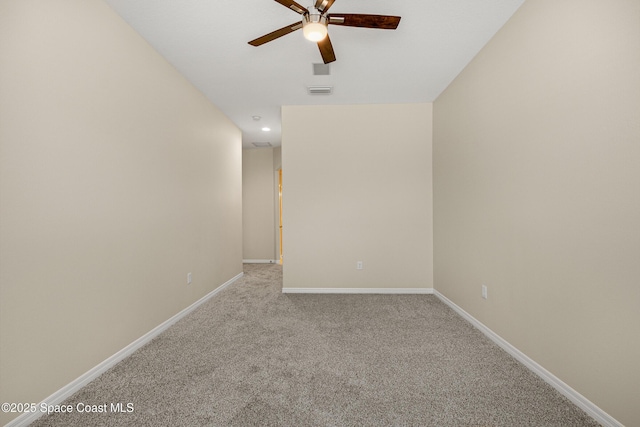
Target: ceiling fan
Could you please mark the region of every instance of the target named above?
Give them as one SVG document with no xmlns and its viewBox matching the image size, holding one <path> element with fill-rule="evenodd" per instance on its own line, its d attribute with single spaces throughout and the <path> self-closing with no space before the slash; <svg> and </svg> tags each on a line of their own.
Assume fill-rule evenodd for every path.
<svg viewBox="0 0 640 427">
<path fill-rule="evenodd" d="M 329 24 L 356 27 L 383 29 L 396 29 L 399 24 L 401 17 L 397 16 L 362 14 L 346 14 L 338 13 L 332 14 L 326 13 L 336 0 L 316 0 L 314 6 L 305 8 L 293 0 L 274 0 L 303 16 L 302 20 L 272 32 L 249 42 L 253 46 L 259 46 L 302 28 L 305 38 L 317 42 L 322 57 L 325 64 L 335 61 L 336 59 L 332 44 L 328 35 L 327 27 Z"/>
</svg>

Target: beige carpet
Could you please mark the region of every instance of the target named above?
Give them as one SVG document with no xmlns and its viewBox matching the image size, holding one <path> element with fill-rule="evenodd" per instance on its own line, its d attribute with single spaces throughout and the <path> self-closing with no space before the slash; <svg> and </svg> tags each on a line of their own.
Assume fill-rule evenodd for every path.
<svg viewBox="0 0 640 427">
<path fill-rule="evenodd" d="M 87 386 L 70 399 L 67 404 L 133 403 L 132 413 L 57 414 L 39 419 L 33 426 L 537 426 L 594 426 L 598 424 L 489 340 L 432 295 L 294 295 L 281 293 L 281 267 L 277 265 L 245 265 L 244 277 L 217 295 L 160 336 Z"/>
</svg>

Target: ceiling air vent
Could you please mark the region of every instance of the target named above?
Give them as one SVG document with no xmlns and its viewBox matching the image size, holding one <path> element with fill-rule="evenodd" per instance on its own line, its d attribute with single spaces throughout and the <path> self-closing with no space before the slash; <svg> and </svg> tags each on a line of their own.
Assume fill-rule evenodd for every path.
<svg viewBox="0 0 640 427">
<path fill-rule="evenodd" d="M 331 94 L 332 92 L 333 87 L 331 86 L 309 86 L 308 89 L 308 93 L 311 95 L 324 95 Z"/>
<path fill-rule="evenodd" d="M 317 63 L 313 63 L 313 75 L 330 75 L 330 66 L 329 64 Z"/>
<path fill-rule="evenodd" d="M 256 147 L 261 148 L 266 147 L 270 147 L 272 146 L 270 142 L 253 142 L 252 144 Z"/>
</svg>

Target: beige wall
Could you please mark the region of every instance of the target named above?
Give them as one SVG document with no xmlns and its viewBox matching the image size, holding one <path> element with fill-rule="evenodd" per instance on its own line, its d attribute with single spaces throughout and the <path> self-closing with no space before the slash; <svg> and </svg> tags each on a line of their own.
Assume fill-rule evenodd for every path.
<svg viewBox="0 0 640 427">
<path fill-rule="evenodd" d="M 281 169 L 282 167 L 281 151 L 281 146 L 279 146 L 273 148 L 273 169 L 276 171 Z"/>
<path fill-rule="evenodd" d="M 435 288 L 626 426 L 640 425 L 637 401 L 640 381 L 640 41 L 640 1 L 535 0 L 527 2 L 434 103 L 434 210 Z M 488 285 L 488 300 L 481 299 L 481 284 Z"/>
<path fill-rule="evenodd" d="M 103 2 L 92 0 L 9 0 L 0 4 L 0 402 L 39 402 L 242 271 L 241 204 L 241 132 L 150 47 Z M 186 286 L 186 273 L 193 272 L 193 284 Z M 0 425 L 12 418 L 1 413 Z"/>
<path fill-rule="evenodd" d="M 408 104 L 402 105 L 301 106 L 284 106 L 282 112 L 283 140 L 282 144 L 284 247 L 284 288 L 432 288 L 432 219 L 431 168 L 432 104 Z M 363 261 L 364 270 L 356 270 L 356 261 Z"/>
<path fill-rule="evenodd" d="M 243 179 L 243 260 L 277 260 L 276 253 L 276 235 L 275 222 L 276 208 L 275 158 L 274 148 L 243 149 L 242 173 Z"/>
</svg>

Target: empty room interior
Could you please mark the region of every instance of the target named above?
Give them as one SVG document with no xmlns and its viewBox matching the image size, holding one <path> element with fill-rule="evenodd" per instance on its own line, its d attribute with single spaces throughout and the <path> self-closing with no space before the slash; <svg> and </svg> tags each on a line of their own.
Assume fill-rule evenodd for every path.
<svg viewBox="0 0 640 427">
<path fill-rule="evenodd" d="M 455 311 L 600 424 L 608 426 L 640 426 L 640 42 L 640 2 L 636 0 L 483 0 L 386 2 L 318 1 L 314 7 L 326 15 L 335 58 L 304 40 L 301 31 L 255 48 L 246 42 L 303 16 L 288 0 L 237 2 L 127 2 L 120 0 L 6 0 L 0 3 L 0 402 L 14 404 L 0 412 L 0 425 L 27 425 L 39 416 L 16 404 L 60 403 L 205 302 L 209 304 L 244 278 L 246 266 L 282 269 L 281 297 L 299 301 L 319 295 L 402 295 L 409 299 L 427 296 Z M 345 12 L 401 15 L 397 30 L 347 28 Z M 420 31 L 465 31 L 476 47 L 448 47 L 459 40 L 423 36 Z M 483 8 L 494 26 L 477 34 L 470 7 Z M 445 17 L 424 29 L 419 15 L 443 14 L 448 7 L 459 20 Z M 198 28 L 187 46 L 174 33 Z M 457 61 L 447 72 L 439 54 Z M 327 88 L 328 94 L 312 95 L 309 85 Z M 421 65 L 400 62 L 413 56 Z"/>
</svg>

